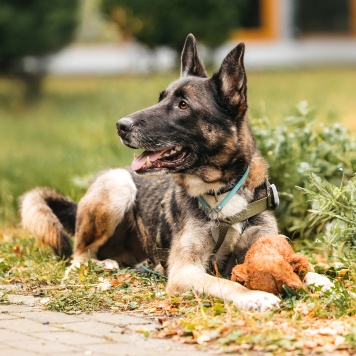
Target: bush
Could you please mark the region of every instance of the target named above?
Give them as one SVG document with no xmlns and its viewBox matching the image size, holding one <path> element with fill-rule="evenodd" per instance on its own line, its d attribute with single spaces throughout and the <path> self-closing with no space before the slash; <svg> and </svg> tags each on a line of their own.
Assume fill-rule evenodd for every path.
<svg viewBox="0 0 356 356">
<path fill-rule="evenodd" d="M 306 196 L 296 190 L 296 186 L 304 188 L 309 184 L 309 173 L 312 172 L 334 184 L 339 183 L 343 177 L 348 178 L 354 174 L 356 167 L 356 141 L 346 128 L 336 123 L 329 125 L 319 123 L 313 119 L 313 111 L 308 107 L 308 103 L 304 101 L 298 104 L 296 115 L 286 118 L 285 123 L 273 128 L 267 118 L 254 122 L 253 128 L 255 136 L 262 154 L 267 160 L 270 166 L 271 181 L 275 183 L 280 193 L 281 203 L 276 211 L 281 231 L 289 236 L 309 236 L 315 229 L 306 218 L 307 212 L 310 206 Z"/>
<path fill-rule="evenodd" d="M 310 215 L 310 219 L 311 225 L 316 227 L 318 233 L 318 241 L 324 244 L 331 253 L 336 252 L 344 252 L 356 249 L 356 175 L 348 181 L 342 181 L 339 187 L 332 184 L 312 173 L 308 176 L 309 182 L 305 188 L 298 188 L 307 196 L 308 200 L 311 204 Z"/>
</svg>

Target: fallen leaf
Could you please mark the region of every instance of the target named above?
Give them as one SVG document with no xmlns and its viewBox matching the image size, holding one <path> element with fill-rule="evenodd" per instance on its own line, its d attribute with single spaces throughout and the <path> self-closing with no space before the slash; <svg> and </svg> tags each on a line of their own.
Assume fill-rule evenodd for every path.
<svg viewBox="0 0 356 356">
<path fill-rule="evenodd" d="M 156 305 L 156 307 L 157 309 L 168 310 L 171 308 L 171 303 L 170 303 L 166 301 L 159 301 Z"/>
<path fill-rule="evenodd" d="M 20 255 L 21 255 L 23 249 L 22 246 L 18 245 L 16 245 L 12 248 L 12 252 L 19 256 Z"/>
</svg>

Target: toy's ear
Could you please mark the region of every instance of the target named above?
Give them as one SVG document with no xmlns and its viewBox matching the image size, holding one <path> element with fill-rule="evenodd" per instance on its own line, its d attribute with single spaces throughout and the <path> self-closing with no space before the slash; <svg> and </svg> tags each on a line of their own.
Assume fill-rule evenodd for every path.
<svg viewBox="0 0 356 356">
<path fill-rule="evenodd" d="M 242 283 L 246 281 L 248 277 L 246 266 L 242 264 L 238 265 L 236 265 L 232 270 L 232 278 L 231 276 L 232 281 L 236 281 Z"/>
<path fill-rule="evenodd" d="M 198 55 L 195 37 L 191 34 L 189 34 L 186 39 L 184 47 L 182 52 L 181 59 L 181 77 L 187 76 L 189 75 L 206 78 L 207 76 L 204 66 L 200 59 Z"/>
</svg>

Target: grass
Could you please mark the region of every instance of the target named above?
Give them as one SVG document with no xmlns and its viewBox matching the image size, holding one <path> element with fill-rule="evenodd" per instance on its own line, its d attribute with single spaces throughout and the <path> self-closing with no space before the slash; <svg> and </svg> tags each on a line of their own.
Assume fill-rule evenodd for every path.
<svg viewBox="0 0 356 356">
<path fill-rule="evenodd" d="M 122 146 L 117 137 L 115 127 L 116 120 L 134 111 L 156 103 L 159 92 L 176 77 L 176 73 L 163 75 L 127 76 L 108 78 L 67 78 L 47 77 L 41 100 L 31 107 L 21 106 L 21 85 L 14 81 L 0 80 L 0 143 L 0 241 L 0 282 L 7 284 L 20 283 L 24 288 L 21 292 L 41 297 L 45 308 L 68 313 L 89 312 L 96 310 L 125 311 L 159 317 L 163 328 L 155 333 L 155 337 L 172 337 L 183 342 L 199 344 L 201 348 L 246 353 L 253 351 L 302 354 L 313 352 L 356 351 L 356 301 L 348 292 L 355 292 L 355 263 L 344 264 L 313 244 L 303 241 L 295 242 L 295 249 L 308 255 L 320 272 L 327 273 L 336 283 L 336 290 L 322 295 L 319 291 L 286 295 L 280 311 L 259 314 L 240 311 L 215 299 L 197 296 L 193 290 L 176 298 L 169 298 L 165 293 L 165 281 L 130 270 L 108 271 L 91 263 L 74 270 L 63 280 L 67 263 L 57 259 L 49 249 L 36 244 L 34 238 L 17 228 L 18 220 L 16 202 L 19 195 L 31 187 L 45 185 L 55 188 L 77 200 L 81 197 L 92 174 L 105 167 L 128 165 L 132 158 L 132 151 Z M 319 120 L 325 123 L 339 121 L 356 130 L 354 90 L 356 74 L 353 68 L 321 68 L 300 70 L 257 72 L 249 73 L 249 89 L 250 115 L 254 120 L 267 115 L 273 124 L 283 124 L 283 118 L 291 114 L 293 106 L 304 98 L 316 109 Z M 1 295 L 0 303 L 6 303 L 6 295 Z"/>
<path fill-rule="evenodd" d="M 217 299 L 197 295 L 193 289 L 182 295 L 170 298 L 165 293 L 165 280 L 129 269 L 113 270 L 106 270 L 92 262 L 73 268 L 66 277 L 65 270 L 68 265 L 65 261 L 58 260 L 49 249 L 37 245 L 34 238 L 19 230 L 3 229 L 1 238 L 3 242 L 0 246 L 0 273 L 1 283 L 10 284 L 20 284 L 24 287 L 15 293 L 30 294 L 41 298 L 41 302 L 45 308 L 70 314 L 87 313 L 94 311 L 127 312 L 158 318 L 162 325 L 161 329 L 150 333 L 142 331 L 147 336 L 163 338 L 170 337 L 181 342 L 197 344 L 201 349 L 240 353 L 252 351 L 269 352 L 276 354 L 294 353 L 299 354 L 334 352 L 341 350 L 351 353 L 356 351 L 356 300 L 348 294 L 355 290 L 354 280 L 356 276 L 356 267 L 346 268 L 341 264 L 326 259 L 327 255 L 322 246 L 318 247 L 303 244 L 294 247 L 307 254 L 320 272 L 328 275 L 335 283 L 335 290 L 323 294 L 317 289 L 312 293 L 287 291 L 280 310 L 262 313 L 242 311 Z M 7 303 L 6 295 L 1 295 L 0 303 Z"/>
<path fill-rule="evenodd" d="M 0 137 L 1 146 L 0 155 L 0 225 L 11 225 L 17 222 L 16 205 L 17 197 L 26 190 L 34 186 L 49 185 L 78 200 L 83 192 L 83 181 L 74 177 L 87 177 L 105 167 L 127 165 L 131 162 L 132 152 L 121 144 L 116 134 L 115 123 L 117 119 L 156 102 L 160 91 L 176 78 L 176 73 L 163 75 L 131 76 L 95 78 L 48 77 L 45 82 L 43 96 L 39 102 L 31 107 L 22 107 L 21 102 L 21 85 L 16 81 L 0 80 L 0 120 L 1 124 Z M 317 108 L 317 117 L 324 122 L 342 121 L 350 127 L 356 129 L 354 115 L 356 108 L 353 92 L 353 84 L 356 80 L 355 70 L 347 69 L 332 69 L 256 72 L 249 73 L 249 88 L 250 116 L 254 119 L 267 115 L 273 123 L 280 123 L 287 115 L 291 114 L 293 106 L 302 99 L 308 99 L 310 106 Z"/>
</svg>

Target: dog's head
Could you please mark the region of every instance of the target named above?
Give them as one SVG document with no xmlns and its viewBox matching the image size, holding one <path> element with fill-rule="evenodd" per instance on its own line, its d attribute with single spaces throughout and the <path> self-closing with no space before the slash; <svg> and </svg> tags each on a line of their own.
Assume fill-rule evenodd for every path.
<svg viewBox="0 0 356 356">
<path fill-rule="evenodd" d="M 132 167 L 138 174 L 153 173 L 178 173 L 194 175 L 200 178 L 205 182 L 214 182 L 221 181 L 223 172 L 228 167 L 235 167 L 238 173 L 244 172 L 255 150 L 255 143 L 246 116 L 247 107 L 246 84 L 246 77 L 243 60 L 244 54 L 244 44 L 240 44 L 229 53 L 224 60 L 218 72 L 209 79 L 198 55 L 194 36 L 190 34 L 187 38 L 181 55 L 181 76 L 160 93 L 159 102 L 155 105 L 132 114 L 118 121 L 117 125 L 118 133 L 124 144 L 132 148 L 143 149 L 145 151 L 133 160 Z"/>
</svg>

